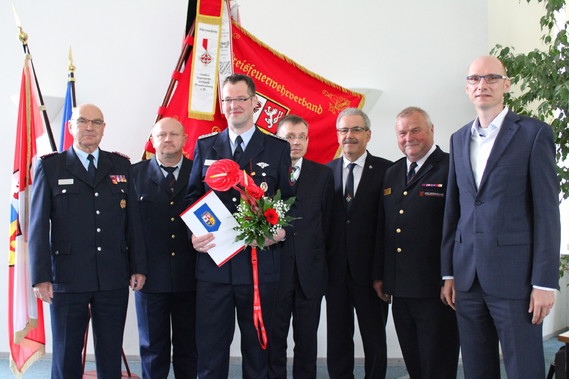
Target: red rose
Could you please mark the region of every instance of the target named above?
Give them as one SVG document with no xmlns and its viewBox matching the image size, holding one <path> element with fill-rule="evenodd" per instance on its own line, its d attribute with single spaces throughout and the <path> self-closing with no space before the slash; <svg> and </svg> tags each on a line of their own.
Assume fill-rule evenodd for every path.
<svg viewBox="0 0 569 379">
<path fill-rule="evenodd" d="M 265 211 L 264 215 L 269 223 L 272 225 L 276 225 L 278 222 L 278 215 L 274 208 L 270 208 Z"/>
<path fill-rule="evenodd" d="M 228 190 L 234 186 L 239 182 L 239 176 L 240 170 L 238 164 L 232 160 L 228 159 L 222 159 L 213 163 L 208 169 L 206 173 L 205 180 L 206 184 L 214 190 L 223 192 Z"/>
</svg>

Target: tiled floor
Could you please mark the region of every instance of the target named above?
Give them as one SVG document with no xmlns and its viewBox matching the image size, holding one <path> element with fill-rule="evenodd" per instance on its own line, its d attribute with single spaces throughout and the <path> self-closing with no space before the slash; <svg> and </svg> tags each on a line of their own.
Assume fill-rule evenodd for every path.
<svg viewBox="0 0 569 379">
<path fill-rule="evenodd" d="M 35 379 L 46 379 L 50 378 L 51 360 L 45 358 L 33 364 L 24 375 L 24 378 Z M 555 354 L 562 344 L 558 342 L 556 336 L 544 341 L 544 352 L 547 369 L 553 360 Z M 398 361 L 391 361 L 387 371 L 386 379 L 408 378 L 407 372 L 403 364 Z M 0 358 L 0 379 L 6 379 L 13 378 L 9 365 L 7 357 Z M 241 374 L 240 359 L 234 358 L 230 366 L 229 378 L 241 378 Z M 321 359 L 318 366 L 318 379 L 323 379 L 328 378 L 325 361 Z M 364 373 L 363 364 L 362 360 L 358 360 L 354 374 L 355 378 L 364 378 Z M 140 361 L 132 359 L 129 362 L 131 372 L 140 376 Z M 86 369 L 87 371 L 96 369 L 94 362 L 87 362 Z M 458 378 L 460 379 L 464 378 L 462 367 L 459 367 Z M 172 370 L 168 378 L 175 378 Z M 506 378 L 504 370 L 501 377 Z M 289 366 L 289 376 L 291 371 Z"/>
</svg>

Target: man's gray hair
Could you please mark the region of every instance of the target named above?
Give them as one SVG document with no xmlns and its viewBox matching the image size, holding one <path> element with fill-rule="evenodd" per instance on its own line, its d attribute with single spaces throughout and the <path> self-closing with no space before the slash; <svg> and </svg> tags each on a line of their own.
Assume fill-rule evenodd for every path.
<svg viewBox="0 0 569 379">
<path fill-rule="evenodd" d="M 430 117 L 426 111 L 419 107 L 413 106 L 411 106 L 404 109 L 397 115 L 396 119 L 409 117 L 410 116 L 415 113 L 418 113 L 424 116 L 429 127 L 433 127 L 433 124 Z"/>
<path fill-rule="evenodd" d="M 364 121 L 364 126 L 365 130 L 370 130 L 371 123 L 369 118 L 366 113 L 365 113 L 361 110 L 357 108 L 346 108 L 338 115 L 336 123 L 336 127 L 338 130 L 340 121 L 344 116 L 351 116 L 356 115 L 361 117 Z"/>
</svg>

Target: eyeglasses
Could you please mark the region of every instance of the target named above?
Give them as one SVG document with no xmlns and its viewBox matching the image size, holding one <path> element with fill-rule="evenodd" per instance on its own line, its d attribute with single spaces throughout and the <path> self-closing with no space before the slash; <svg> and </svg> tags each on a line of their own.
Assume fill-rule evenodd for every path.
<svg viewBox="0 0 569 379">
<path fill-rule="evenodd" d="M 293 135 L 286 135 L 284 138 L 288 141 L 298 140 L 299 141 L 306 141 L 308 138 L 308 136 L 304 134 L 302 134 L 297 136 Z"/>
<path fill-rule="evenodd" d="M 357 134 L 367 130 L 366 128 L 362 127 L 353 127 L 351 128 L 338 128 L 337 130 L 338 134 L 342 135 L 346 135 L 350 132 Z"/>
<path fill-rule="evenodd" d="M 96 119 L 92 120 L 81 117 L 75 120 L 74 120 L 78 126 L 87 126 L 90 122 L 93 126 L 98 127 L 99 127 L 105 124 L 105 122 L 104 121 L 100 119 Z"/>
<path fill-rule="evenodd" d="M 245 102 L 253 97 L 254 96 L 248 96 L 250 97 L 227 98 L 220 100 L 225 104 L 230 104 L 233 102 L 237 102 L 235 103 L 241 104 L 245 103 Z"/>
<path fill-rule="evenodd" d="M 511 79 L 506 76 L 501 75 L 497 74 L 490 74 L 486 75 L 470 75 L 466 77 L 468 84 L 475 85 L 480 83 L 481 79 L 484 79 L 487 84 L 492 84 L 496 83 L 501 79 Z"/>
<path fill-rule="evenodd" d="M 173 138 L 177 138 L 181 136 L 182 135 L 181 133 L 173 132 L 165 133 L 167 132 L 161 132 L 157 134 L 156 134 L 155 138 L 159 140 L 165 139 L 166 137 Z"/>
</svg>

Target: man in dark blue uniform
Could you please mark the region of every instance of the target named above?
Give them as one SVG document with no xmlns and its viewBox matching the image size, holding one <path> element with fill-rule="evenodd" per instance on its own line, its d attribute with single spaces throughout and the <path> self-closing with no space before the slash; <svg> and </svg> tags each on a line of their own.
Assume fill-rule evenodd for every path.
<svg viewBox="0 0 569 379">
<path fill-rule="evenodd" d="M 294 220 L 291 232 L 287 236 L 281 255 L 281 273 L 271 335 L 272 344 L 269 345 L 269 378 L 286 378 L 287 342 L 291 316 L 293 317 L 294 354 L 293 378 L 316 378 L 317 340 L 317 332 L 320 318 L 322 298 L 327 284 L 327 271 L 326 258 L 330 248 L 332 215 L 334 191 L 334 178 L 330 168 L 304 158 L 308 145 L 308 126 L 305 120 L 295 115 L 288 115 L 279 121 L 276 134 L 290 142 L 291 148 L 291 156 L 293 167 L 292 179 L 297 197 L 291 211 L 292 215 L 299 218 Z"/>
<path fill-rule="evenodd" d="M 134 184 L 130 172 L 130 161 L 123 156 L 98 149 L 106 125 L 100 108 L 85 103 L 74 110 L 69 128 L 74 138 L 74 145 L 64 152 L 43 157 L 37 164 L 32 193 L 29 242 L 32 285 L 36 296 L 50 304 L 53 345 L 52 378 L 82 378 L 81 353 L 90 310 L 91 314 L 98 376 L 106 378 L 120 378 L 123 333 L 127 309 L 129 283 L 134 291 L 140 290 L 145 283 L 146 259 Z"/>
<path fill-rule="evenodd" d="M 246 248 L 219 268 L 206 252 L 215 245 L 214 236 L 210 233 L 201 236 L 192 235 L 193 246 L 198 252 L 196 267 L 197 291 L 197 318 L 196 337 L 198 349 L 198 376 L 202 379 L 216 378 L 226 379 L 228 375 L 230 345 L 234 334 L 236 312 L 241 334 L 241 351 L 243 359 L 243 378 L 267 378 L 267 353 L 260 345 L 253 319 L 253 279 L 250 247 Z M 194 164 L 189 183 L 187 198 L 191 204 L 203 196 L 210 188 L 204 182 L 206 171 L 213 162 L 220 159 L 233 159 L 270 197 L 280 188 L 284 200 L 294 195 L 290 180 L 291 161 L 289 144 L 283 140 L 260 131 L 253 123 L 253 115 L 257 102 L 255 84 L 249 76 L 235 74 L 228 77 L 224 82 L 222 94 L 223 110 L 228 122 L 228 128 L 221 133 L 201 138 L 197 141 L 194 156 Z M 274 295 L 279 277 L 279 258 L 280 243 L 286 236 L 282 228 L 274 237 L 275 241 L 267 239 L 264 245 L 269 248 L 258 252 L 258 277 L 262 316 L 266 330 L 270 330 Z M 239 191 L 232 189 L 225 192 L 215 192 L 231 213 L 235 213 L 240 197 Z"/>
<path fill-rule="evenodd" d="M 396 132 L 399 147 L 405 156 L 387 169 L 384 179 L 382 195 L 383 207 L 380 216 L 385 228 L 378 234 L 378 264 L 383 267 L 381 279 L 373 282 L 379 298 L 393 297 L 392 312 L 397 334 L 407 369 L 411 378 L 456 379 L 459 350 L 458 328 L 454 311 L 442 302 L 442 284 L 440 270 L 440 254 L 449 156 L 434 144 L 434 127 L 427 113 L 419 107 L 408 107 L 398 114 L 396 124 Z"/>
<path fill-rule="evenodd" d="M 170 367 L 170 352 L 172 348 L 172 360 L 175 378 L 196 378 L 197 362 L 197 352 L 195 342 L 195 266 L 196 253 L 187 237 L 187 228 L 179 216 L 187 207 L 184 198 L 192 166 L 192 161 L 183 156 L 183 149 L 187 138 L 182 123 L 172 118 L 166 118 L 159 121 L 153 128 L 151 138 L 157 155 L 152 159 L 143 161 L 133 165 L 132 172 L 138 197 L 141 218 L 147 255 L 148 271 L 144 289 L 135 294 L 140 346 L 142 373 L 143 377 L 152 379 L 167 378 Z"/>
</svg>

